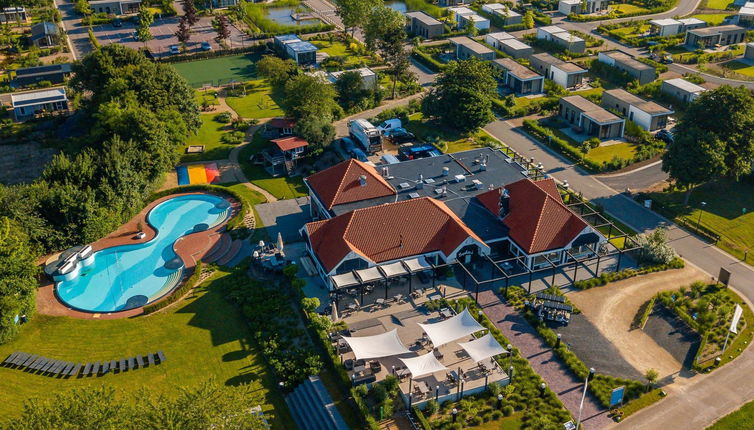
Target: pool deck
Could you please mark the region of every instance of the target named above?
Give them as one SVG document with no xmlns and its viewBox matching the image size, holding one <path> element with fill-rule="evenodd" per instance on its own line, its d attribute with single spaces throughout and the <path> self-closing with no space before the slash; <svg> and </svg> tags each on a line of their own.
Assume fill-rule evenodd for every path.
<svg viewBox="0 0 754 430">
<path fill-rule="evenodd" d="M 173 194 L 154 200 L 130 220 L 105 237 L 91 244 L 92 248 L 96 251 L 115 246 L 148 242 L 156 236 L 156 230 L 146 222 L 146 217 L 149 211 L 160 203 L 171 198 L 183 195 L 208 194 L 204 193 L 185 193 Z M 96 313 L 79 311 L 68 307 L 57 298 L 54 292 L 54 283 L 48 277 L 44 276 L 37 291 L 36 302 L 37 312 L 47 315 L 58 316 L 65 316 L 83 319 L 108 319 L 127 318 L 137 316 L 143 313 L 142 307 L 125 311 L 109 313 Z M 184 282 L 192 274 L 198 260 L 204 257 L 219 240 L 228 220 L 208 230 L 191 234 L 178 239 L 174 246 L 175 253 L 185 262 Z M 221 195 L 231 203 L 232 213 L 231 218 L 237 214 L 241 207 L 240 203 Z M 139 222 L 143 226 L 143 230 L 146 235 L 143 239 L 136 239 Z"/>
</svg>

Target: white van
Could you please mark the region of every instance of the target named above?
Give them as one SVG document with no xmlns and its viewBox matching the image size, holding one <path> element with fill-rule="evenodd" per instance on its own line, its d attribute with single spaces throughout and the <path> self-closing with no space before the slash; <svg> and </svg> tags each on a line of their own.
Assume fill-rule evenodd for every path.
<svg viewBox="0 0 754 430">
<path fill-rule="evenodd" d="M 400 119 L 396 118 L 392 118 L 394 119 L 390 119 L 386 120 L 378 126 L 377 127 L 382 135 L 383 134 L 387 131 L 402 127 L 402 123 Z"/>
</svg>

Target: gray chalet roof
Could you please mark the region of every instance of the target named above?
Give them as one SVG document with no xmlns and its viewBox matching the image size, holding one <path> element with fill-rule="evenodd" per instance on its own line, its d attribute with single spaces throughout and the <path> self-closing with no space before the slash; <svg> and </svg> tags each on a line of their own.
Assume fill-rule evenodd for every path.
<svg viewBox="0 0 754 430">
<path fill-rule="evenodd" d="M 48 35 L 56 35 L 60 33 L 58 27 L 55 23 L 49 22 L 41 22 L 36 24 L 31 27 L 31 40 L 34 41 L 38 40 Z"/>
<path fill-rule="evenodd" d="M 502 68 L 506 70 L 513 75 L 522 80 L 525 80 L 537 78 L 541 78 L 542 76 L 512 59 L 508 58 L 501 58 L 493 61 Z"/>
<path fill-rule="evenodd" d="M 442 23 L 433 17 L 429 15 L 424 12 L 418 11 L 410 12 L 404 14 L 408 17 L 413 18 L 426 25 L 442 25 Z"/>
</svg>

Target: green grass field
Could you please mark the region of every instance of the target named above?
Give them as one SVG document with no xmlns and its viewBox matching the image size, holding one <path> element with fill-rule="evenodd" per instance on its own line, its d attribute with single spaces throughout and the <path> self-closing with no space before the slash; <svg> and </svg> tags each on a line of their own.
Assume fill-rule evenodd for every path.
<svg viewBox="0 0 754 430">
<path fill-rule="evenodd" d="M 278 199 L 288 199 L 302 197 L 309 195 L 301 177 L 289 177 L 285 176 L 275 177 L 271 177 L 265 169 L 261 166 L 252 164 L 249 159 L 255 154 L 267 148 L 270 143 L 257 132 L 253 138 L 251 143 L 242 148 L 239 155 L 239 162 L 248 180 L 254 184 L 267 191 Z"/>
<path fill-rule="evenodd" d="M 731 180 L 722 180 L 704 185 L 694 190 L 690 198 L 689 207 L 683 207 L 684 192 L 679 191 L 671 193 L 651 193 L 649 197 L 661 203 L 671 217 L 686 217 L 690 223 L 696 224 L 699 219 L 702 226 L 720 235 L 721 239 L 717 245 L 722 249 L 741 259 L 754 243 L 754 192 L 754 178 L 745 178 L 738 182 Z M 700 209 L 702 201 L 706 203 L 704 211 Z M 699 217 L 701 211 L 701 220 Z"/>
<path fill-rule="evenodd" d="M 641 14 L 649 13 L 649 9 L 630 4 L 624 3 L 609 6 L 609 10 L 619 12 L 623 14 L 636 13 L 643 13 Z"/>
<path fill-rule="evenodd" d="M 403 127 L 415 134 L 418 138 L 424 141 L 434 142 L 439 140 L 438 145 L 444 153 L 452 153 L 474 149 L 483 146 L 474 138 L 488 135 L 482 129 L 472 135 L 468 136 L 462 135 L 458 131 L 444 127 L 439 127 L 437 123 L 425 121 L 421 113 L 414 113 L 409 118 L 409 123 Z"/>
<path fill-rule="evenodd" d="M 706 22 L 711 26 L 721 25 L 725 18 L 730 16 L 730 13 L 720 13 L 718 14 L 700 14 L 692 15 L 693 18 L 697 18 Z"/>
<path fill-rule="evenodd" d="M 751 427 L 752 422 L 754 422 L 754 401 L 747 403 L 739 409 L 724 417 L 711 426 L 706 429 L 708 430 L 738 430 L 747 429 Z"/>
<path fill-rule="evenodd" d="M 312 40 L 311 42 L 318 47 L 320 51 L 326 53 L 331 57 L 344 57 L 345 59 L 344 67 L 347 67 L 359 64 L 365 64 L 370 60 L 370 56 L 359 55 L 353 50 L 342 42 L 338 41 L 334 41 L 332 42 L 328 41 Z"/>
<path fill-rule="evenodd" d="M 712 9 L 725 10 L 727 6 L 734 2 L 731 0 L 708 0 L 707 3 L 707 8 Z"/>
<path fill-rule="evenodd" d="M 185 78 L 191 86 L 198 88 L 207 83 L 216 86 L 220 83 L 227 83 L 232 80 L 240 82 L 250 80 L 256 77 L 255 63 L 262 57 L 258 54 L 246 54 L 242 55 L 220 57 L 202 60 L 185 62 L 172 64 L 179 74 Z"/>
<path fill-rule="evenodd" d="M 213 119 L 217 114 L 201 114 L 202 125 L 197 135 L 190 137 L 187 141 L 185 146 L 177 149 L 181 155 L 181 162 L 189 162 L 227 159 L 233 145 L 223 144 L 220 139 L 225 134 L 232 130 L 231 125 L 218 122 Z M 204 145 L 206 150 L 202 153 L 196 154 L 186 154 L 185 150 L 190 145 Z"/>
<path fill-rule="evenodd" d="M 753 65 L 734 60 L 724 64 L 722 66 L 733 71 L 739 74 L 751 77 L 754 77 L 754 67 Z"/>
<path fill-rule="evenodd" d="M 119 392 L 133 393 L 143 388 L 156 393 L 171 395 L 181 387 L 194 386 L 210 378 L 227 385 L 249 384 L 257 394 L 256 403 L 262 405 L 263 411 L 276 429 L 295 428 L 280 394 L 274 388 L 274 382 L 264 366 L 261 357 L 252 345 L 251 335 L 237 310 L 224 299 L 223 292 L 213 287 L 213 282 L 209 280 L 177 304 L 157 314 L 131 319 L 105 320 L 85 320 L 38 315 L 22 328 L 21 334 L 16 340 L 0 346 L 0 356 L 4 357 L 14 351 L 23 351 L 63 360 L 80 362 L 112 360 L 162 350 L 166 354 L 167 361 L 160 365 L 119 374 L 65 380 L 32 374 L 4 367 L 0 368 L 0 399 L 0 417 L 9 418 L 19 416 L 24 400 L 33 397 L 46 397 L 54 393 L 75 388 L 105 385 L 115 388 Z M 226 272 L 218 272 L 214 277 L 227 276 Z"/>
<path fill-rule="evenodd" d="M 283 110 L 275 99 L 278 98 L 273 92 L 271 87 L 262 79 L 258 79 L 250 82 L 246 85 L 246 95 L 239 97 L 227 97 L 226 101 L 231 108 L 243 118 L 270 118 L 284 115 Z"/>
<path fill-rule="evenodd" d="M 588 158 L 598 163 L 608 162 L 613 159 L 614 155 L 620 158 L 629 160 L 633 159 L 635 152 L 635 145 L 628 143 L 620 143 L 607 146 L 600 146 L 590 150 L 587 154 Z"/>
</svg>

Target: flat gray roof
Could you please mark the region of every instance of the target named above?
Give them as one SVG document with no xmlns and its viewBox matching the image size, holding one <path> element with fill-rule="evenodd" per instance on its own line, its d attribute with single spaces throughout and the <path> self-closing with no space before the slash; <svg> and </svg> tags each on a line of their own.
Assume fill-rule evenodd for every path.
<svg viewBox="0 0 754 430">
<path fill-rule="evenodd" d="M 745 28 L 735 25 L 722 25 L 724 26 L 708 27 L 694 29 L 687 31 L 698 36 L 709 36 L 718 34 L 723 33 L 740 31 L 745 33 Z"/>
<path fill-rule="evenodd" d="M 418 11 L 413 12 L 409 12 L 405 14 L 407 17 L 414 18 L 426 25 L 443 25 L 440 21 L 429 15 L 424 12 Z"/>
<path fill-rule="evenodd" d="M 612 96 L 637 108 L 642 111 L 651 115 L 666 114 L 670 114 L 674 112 L 652 101 L 647 101 L 627 91 L 617 88 L 619 89 L 606 90 L 604 93 Z"/>
<path fill-rule="evenodd" d="M 500 42 L 501 45 L 504 45 L 509 47 L 514 50 L 529 49 L 532 47 L 527 44 L 516 39 L 508 39 Z"/>
<path fill-rule="evenodd" d="M 466 36 L 461 36 L 459 37 L 455 37 L 448 39 L 451 43 L 464 46 L 469 49 L 478 54 L 484 54 L 494 52 L 492 49 Z"/>
<path fill-rule="evenodd" d="M 637 60 L 632 56 L 621 51 L 610 51 L 608 52 L 601 53 L 613 59 L 622 63 L 627 66 L 636 70 L 641 70 L 654 69 L 653 67 Z"/>
<path fill-rule="evenodd" d="M 614 114 L 588 100 L 581 96 L 575 95 L 573 96 L 563 97 L 561 100 L 571 105 L 582 112 L 586 116 L 599 123 L 611 123 L 623 121 L 623 120 Z"/>
<path fill-rule="evenodd" d="M 681 78 L 674 78 L 676 79 L 671 79 L 663 81 L 663 84 L 667 84 L 674 87 L 689 93 L 698 93 L 706 91 L 705 88 L 690 82 Z"/>
<path fill-rule="evenodd" d="M 518 78 L 522 80 L 527 80 L 537 78 L 542 78 L 542 76 L 512 59 L 508 58 L 502 58 L 494 60 L 494 62 Z"/>
</svg>

